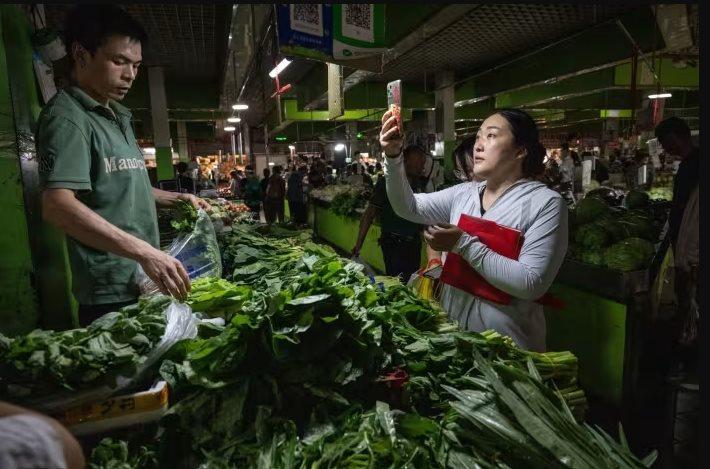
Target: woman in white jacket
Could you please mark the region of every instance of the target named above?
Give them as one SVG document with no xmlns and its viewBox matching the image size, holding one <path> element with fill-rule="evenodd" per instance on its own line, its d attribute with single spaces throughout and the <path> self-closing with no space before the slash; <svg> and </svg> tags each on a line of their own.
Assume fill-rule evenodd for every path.
<svg viewBox="0 0 710 469">
<path fill-rule="evenodd" d="M 486 119 L 477 133 L 474 148 L 474 173 L 481 180 L 463 183 L 439 192 L 428 194 L 413 194 L 407 182 L 400 155 L 402 144 L 395 117 L 389 112 L 383 115 L 380 142 L 386 157 L 387 194 L 392 206 L 399 216 L 417 223 L 432 225 L 424 233 L 425 239 L 434 250 L 458 253 L 492 286 L 514 297 L 509 305 L 502 305 L 485 300 L 448 285 L 443 286 L 441 305 L 464 329 L 481 332 L 490 328 L 510 337 L 522 348 L 537 351 L 545 351 L 546 326 L 542 305 L 534 302 L 545 294 L 552 283 L 563 261 L 568 245 L 567 207 L 560 195 L 533 179 L 543 173 L 545 148 L 540 144 L 537 126 L 528 114 L 519 110 L 500 110 Z M 456 226 L 462 214 L 484 218 L 521 231 L 525 238 L 517 261 L 501 256 Z"/>
</svg>

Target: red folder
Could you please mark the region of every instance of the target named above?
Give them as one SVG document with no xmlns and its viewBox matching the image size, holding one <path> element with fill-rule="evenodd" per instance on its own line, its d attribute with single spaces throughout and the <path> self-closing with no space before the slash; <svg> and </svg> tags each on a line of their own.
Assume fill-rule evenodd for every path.
<svg viewBox="0 0 710 469">
<path fill-rule="evenodd" d="M 480 298 L 500 304 L 507 305 L 511 303 L 512 296 L 496 288 L 486 281 L 462 256 L 449 252 L 447 256 L 440 279 L 444 283 L 465 291 Z M 480 241 L 494 252 L 514 260 L 518 259 L 524 238 L 521 231 L 497 223 L 489 220 L 462 214 L 459 220 L 458 227 L 471 236 L 476 236 Z M 542 298 L 538 299 L 538 303 L 560 308 L 564 306 L 562 302 L 545 293 Z"/>
</svg>

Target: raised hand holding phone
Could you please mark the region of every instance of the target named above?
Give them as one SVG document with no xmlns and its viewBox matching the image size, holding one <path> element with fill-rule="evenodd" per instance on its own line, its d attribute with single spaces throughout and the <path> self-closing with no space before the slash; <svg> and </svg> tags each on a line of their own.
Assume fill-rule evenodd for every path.
<svg viewBox="0 0 710 469">
<path fill-rule="evenodd" d="M 402 141 L 401 106 L 401 80 L 397 80 L 387 84 L 388 109 L 383 116 L 382 121 L 382 129 L 380 135 L 380 142 L 382 150 L 387 157 L 394 157 L 398 156 L 402 148 Z"/>
</svg>

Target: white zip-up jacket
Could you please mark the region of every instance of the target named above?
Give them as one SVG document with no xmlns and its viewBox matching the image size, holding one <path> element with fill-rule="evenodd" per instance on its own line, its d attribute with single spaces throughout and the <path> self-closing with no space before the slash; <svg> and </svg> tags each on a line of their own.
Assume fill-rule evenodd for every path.
<svg viewBox="0 0 710 469">
<path fill-rule="evenodd" d="M 388 197 L 396 213 L 401 217 L 417 223 L 430 225 L 443 222 L 457 225 L 461 214 L 484 218 L 521 231 L 524 239 L 518 260 L 513 260 L 496 253 L 480 242 L 477 237 L 463 234 L 452 250 L 463 258 L 493 286 L 514 297 L 509 305 L 502 305 L 485 300 L 445 284 L 442 291 L 441 304 L 451 319 L 457 321 L 464 329 L 479 332 L 490 329 L 512 338 L 520 348 L 536 351 L 545 351 L 546 329 L 543 306 L 534 302 L 545 294 L 553 282 L 566 254 L 568 243 L 568 208 L 560 195 L 539 182 L 523 179 L 506 190 L 482 216 L 480 204 L 480 193 L 486 182 L 467 182 L 438 192 L 427 194 L 414 194 L 407 182 L 402 156 L 386 159 L 385 170 Z"/>
</svg>

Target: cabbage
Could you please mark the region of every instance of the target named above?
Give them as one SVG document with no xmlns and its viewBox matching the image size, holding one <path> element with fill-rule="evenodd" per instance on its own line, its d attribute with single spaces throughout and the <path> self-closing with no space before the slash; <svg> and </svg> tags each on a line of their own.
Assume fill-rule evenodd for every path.
<svg viewBox="0 0 710 469">
<path fill-rule="evenodd" d="M 604 258 L 606 266 L 611 269 L 624 272 L 638 270 L 644 268 L 646 265 L 643 252 L 641 252 L 637 246 L 622 241 L 607 248 L 604 252 Z"/>
<path fill-rule="evenodd" d="M 585 251 L 580 254 L 579 258 L 582 262 L 595 265 L 604 266 L 606 263 L 602 251 L 598 249 L 593 250 Z"/>
<path fill-rule="evenodd" d="M 575 238 L 576 243 L 581 247 L 585 249 L 597 249 L 609 245 L 612 241 L 604 228 L 597 224 L 588 224 L 582 226 L 576 231 Z"/>
<path fill-rule="evenodd" d="M 576 210 L 575 222 L 579 225 L 591 222 L 609 213 L 610 209 L 608 205 L 601 199 L 594 197 L 584 198 L 577 203 Z"/>
<path fill-rule="evenodd" d="M 644 265 L 649 265 L 653 259 L 655 252 L 655 246 L 650 242 L 644 239 L 638 238 L 629 238 L 624 240 L 624 244 L 628 245 L 632 247 L 637 250 L 644 260 Z"/>
<path fill-rule="evenodd" d="M 650 201 L 649 195 L 645 192 L 637 190 L 631 190 L 626 196 L 626 205 L 629 209 L 640 208 L 644 208 L 648 206 Z"/>
<path fill-rule="evenodd" d="M 636 237 L 646 239 L 651 241 L 655 241 L 657 237 L 656 229 L 651 221 L 647 217 L 635 215 L 630 217 L 626 217 L 620 221 L 627 229 L 631 237 Z"/>
<path fill-rule="evenodd" d="M 617 242 L 627 238 L 630 236 L 630 232 L 625 224 L 619 221 L 612 218 L 602 218 L 596 222 L 597 225 L 602 227 L 606 232 L 611 242 Z"/>
</svg>

